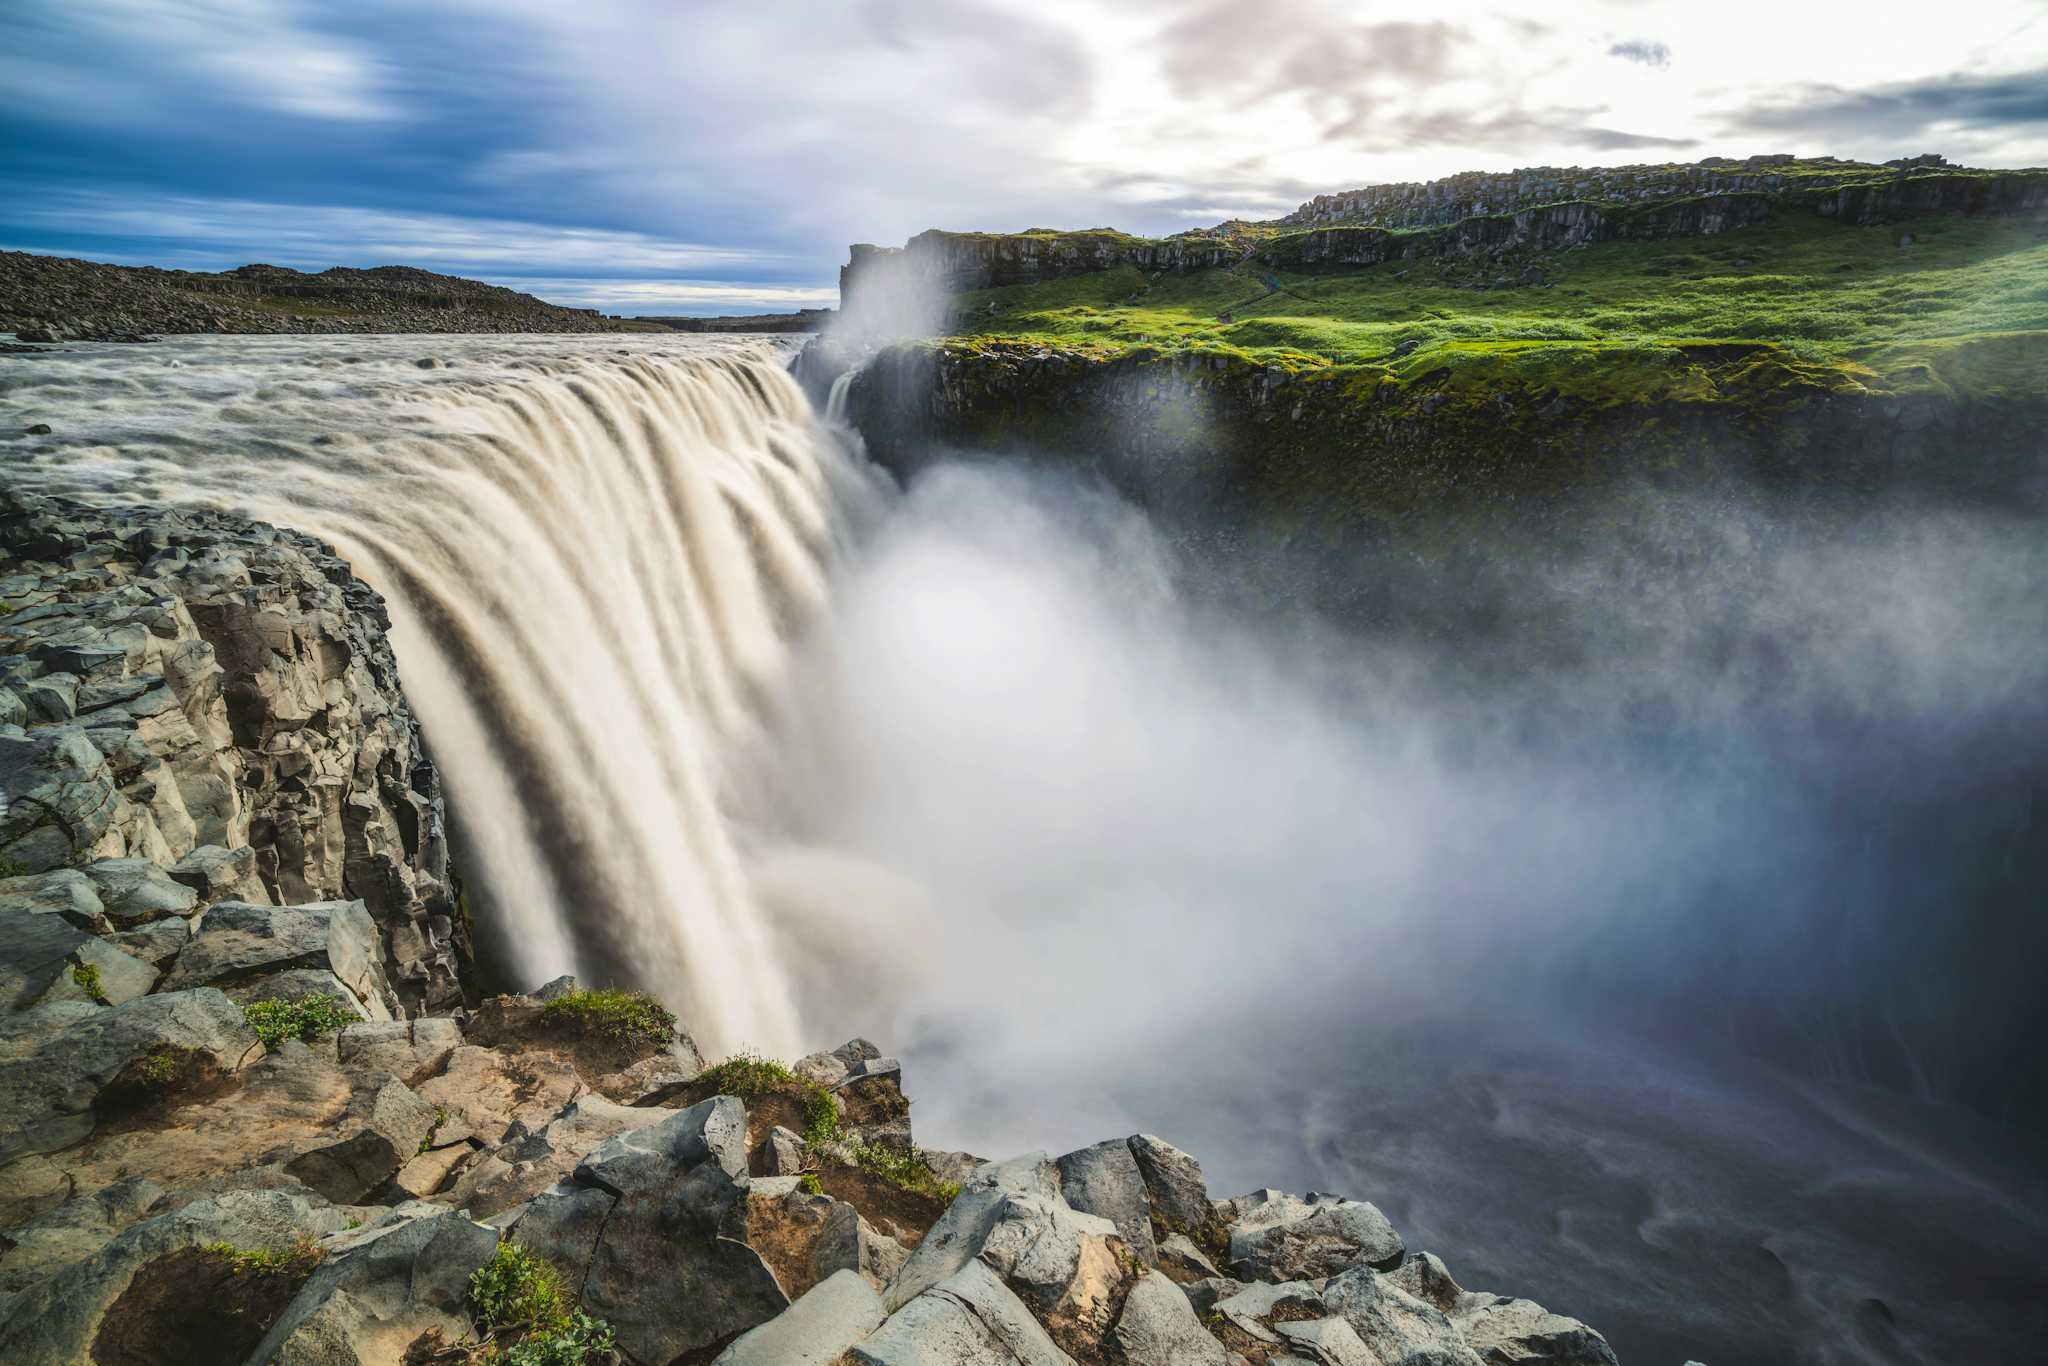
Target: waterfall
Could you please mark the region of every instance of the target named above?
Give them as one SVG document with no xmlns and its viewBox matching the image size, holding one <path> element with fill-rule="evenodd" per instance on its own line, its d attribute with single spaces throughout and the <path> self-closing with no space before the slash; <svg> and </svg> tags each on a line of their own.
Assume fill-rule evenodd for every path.
<svg viewBox="0 0 2048 1366">
<path fill-rule="evenodd" d="M 511 340 L 297 339 L 282 342 L 208 340 L 53 361 L 23 398 L 64 424 L 65 445 L 26 481 L 59 492 L 228 507 L 329 540 L 389 602 L 403 683 L 445 777 L 468 855 L 464 876 L 485 886 L 486 932 L 524 987 L 572 971 L 587 983 L 645 986 L 674 1007 L 710 1051 L 748 1045 L 786 1054 L 800 1042 L 788 975 L 752 895 L 743 854 L 753 760 L 762 749 L 794 632 L 824 604 L 831 563 L 883 486 L 815 415 L 772 345 L 670 340 L 528 348 Z"/>
</svg>

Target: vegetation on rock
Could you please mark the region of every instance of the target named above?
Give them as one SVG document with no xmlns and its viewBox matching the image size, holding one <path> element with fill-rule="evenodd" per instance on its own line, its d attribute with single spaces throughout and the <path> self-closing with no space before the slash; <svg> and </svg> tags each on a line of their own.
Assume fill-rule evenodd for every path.
<svg viewBox="0 0 2048 1366">
<path fill-rule="evenodd" d="M 512 1242 L 501 1242 L 489 1262 L 471 1274 L 469 1289 L 470 1305 L 487 1344 L 477 1360 L 492 1366 L 580 1366 L 593 1359 L 606 1359 L 616 1346 L 611 1326 L 579 1309 L 561 1271 L 547 1260 Z"/>
<path fill-rule="evenodd" d="M 96 964 L 79 963 L 73 965 L 70 970 L 71 979 L 93 1001 L 102 1005 L 110 1004 L 109 999 L 105 993 L 100 975 L 100 969 Z"/>
<path fill-rule="evenodd" d="M 302 1279 L 323 1261 L 324 1253 L 309 1237 L 280 1248 L 261 1247 L 246 1248 L 227 1242 L 213 1242 L 202 1247 L 205 1253 L 226 1263 L 236 1275 L 276 1276 Z"/>
<path fill-rule="evenodd" d="M 271 998 L 250 1002 L 244 1006 L 244 1019 L 265 1045 L 273 1048 L 292 1038 L 311 1042 L 356 1021 L 358 1017 L 344 1007 L 340 997 L 330 995 L 316 995 L 296 1000 Z"/>
<path fill-rule="evenodd" d="M 565 1026 L 611 1039 L 665 1045 L 676 1039 L 676 1016 L 642 992 L 609 989 L 571 991 L 546 1002 L 541 1012 L 544 1024 Z"/>
</svg>

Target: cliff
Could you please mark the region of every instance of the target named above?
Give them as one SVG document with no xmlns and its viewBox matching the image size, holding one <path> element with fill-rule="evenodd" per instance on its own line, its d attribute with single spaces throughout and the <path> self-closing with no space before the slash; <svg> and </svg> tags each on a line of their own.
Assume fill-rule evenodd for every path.
<svg viewBox="0 0 2048 1366">
<path fill-rule="evenodd" d="M 348 333 L 601 332 L 643 330 L 639 323 L 604 318 L 592 310 L 561 307 L 507 288 L 403 266 L 360 269 L 338 267 L 314 274 L 259 263 L 217 273 L 120 266 L 19 252 L 0 252 L 0 332 L 15 332 L 23 343 L 80 340 L 144 340 L 149 333 Z"/>
<path fill-rule="evenodd" d="M 1194 1157 L 1149 1134 L 996 1162 L 917 1145 L 899 1064 L 862 1039 L 785 1064 L 742 1055 L 709 1067 L 672 1015 L 644 995 L 557 982 L 464 1007 L 469 931 L 452 898 L 438 778 L 399 686 L 378 597 L 319 543 L 224 515 L 0 498 L 0 1359 L 23 1366 L 339 1363 L 343 1366 L 608 1366 L 977 1363 L 987 1366 L 1213 1366 L 1312 1359 L 1613 1365 L 1600 1333 L 1528 1301 L 1467 1290 L 1366 1200 L 1265 1190 L 1215 1200 Z"/>
</svg>

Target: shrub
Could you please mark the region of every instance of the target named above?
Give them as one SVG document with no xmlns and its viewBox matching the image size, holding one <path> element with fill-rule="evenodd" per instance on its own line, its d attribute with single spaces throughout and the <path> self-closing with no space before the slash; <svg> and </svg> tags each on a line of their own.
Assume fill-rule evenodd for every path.
<svg viewBox="0 0 2048 1366">
<path fill-rule="evenodd" d="M 70 975 L 75 984 L 91 999 L 102 1006 L 110 1004 L 109 998 L 105 994 L 101 980 L 99 967 L 95 964 L 81 963 L 71 966 Z"/>
<path fill-rule="evenodd" d="M 779 1089 L 794 1089 L 805 1093 L 805 1120 L 804 1141 L 814 1148 L 841 1138 L 840 1113 L 836 1099 L 820 1085 L 799 1076 L 783 1063 L 751 1053 L 740 1053 L 726 1059 L 700 1074 L 696 1081 L 711 1085 L 715 1093 L 750 1099 L 762 1093 Z"/>
<path fill-rule="evenodd" d="M 582 1366 L 594 1356 L 600 1359 L 614 1350 L 615 1338 L 610 1326 L 577 1308 L 561 1274 L 553 1264 L 513 1242 L 499 1243 L 490 1261 L 471 1275 L 469 1290 L 470 1303 L 478 1323 L 487 1336 L 513 1339 L 510 1346 L 492 1346 L 483 1359 L 498 1366 Z"/>
<path fill-rule="evenodd" d="M 820 1181 L 816 1174 L 807 1172 L 800 1175 L 798 1185 L 800 1190 L 809 1195 L 822 1195 L 824 1192 Z"/>
<path fill-rule="evenodd" d="M 912 1192 L 929 1196 L 949 1204 L 958 1197 L 961 1188 L 956 1184 L 942 1181 L 921 1156 L 861 1142 L 854 1147 L 854 1159 L 858 1165 Z"/>
<path fill-rule="evenodd" d="M 131 1077 L 139 1085 L 154 1088 L 166 1087 L 176 1076 L 179 1068 L 179 1055 L 171 1050 L 160 1050 L 146 1056 L 135 1063 L 131 1071 Z"/>
<path fill-rule="evenodd" d="M 541 1014 L 545 1024 L 569 1025 L 613 1039 L 666 1045 L 676 1038 L 676 1016 L 644 993 L 611 989 L 572 991 L 545 1003 Z"/>
<path fill-rule="evenodd" d="M 357 1017 L 343 1006 L 341 998 L 330 995 L 315 995 L 295 1001 L 278 998 L 270 998 L 249 1003 L 244 1007 L 245 1020 L 267 1047 L 275 1047 L 287 1040 L 295 1038 L 310 1042 L 356 1021 Z"/>
<path fill-rule="evenodd" d="M 0 857 L 0 879 L 7 879 L 29 875 L 30 871 L 29 866 L 17 859 L 6 857 Z"/>
</svg>

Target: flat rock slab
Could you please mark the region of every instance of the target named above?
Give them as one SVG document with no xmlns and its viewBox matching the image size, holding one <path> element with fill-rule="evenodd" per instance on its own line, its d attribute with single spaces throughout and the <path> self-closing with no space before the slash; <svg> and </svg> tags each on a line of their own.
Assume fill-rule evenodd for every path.
<svg viewBox="0 0 2048 1366">
<path fill-rule="evenodd" d="M 829 1366 L 881 1325 L 885 1317 L 881 1301 L 869 1284 L 853 1271 L 841 1270 L 823 1280 L 777 1317 L 747 1332 L 716 1358 L 713 1366 Z"/>
</svg>

